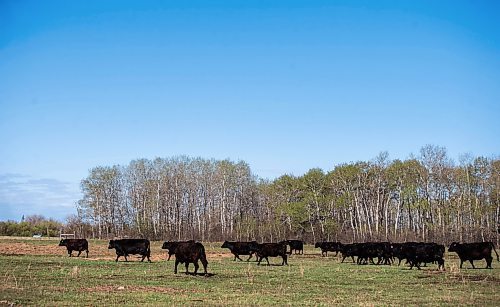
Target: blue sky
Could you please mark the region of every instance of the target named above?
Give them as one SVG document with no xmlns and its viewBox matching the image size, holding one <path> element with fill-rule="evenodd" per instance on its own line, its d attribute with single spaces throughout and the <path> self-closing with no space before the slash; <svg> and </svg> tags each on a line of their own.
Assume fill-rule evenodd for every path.
<svg viewBox="0 0 500 307">
<path fill-rule="evenodd" d="M 87 1 L 30 1 L 0 0 L 0 220 L 19 219 L 22 214 L 41 214 L 59 219 L 76 212 L 74 203 L 80 198 L 79 181 L 87 176 L 90 168 L 100 165 L 126 164 L 136 158 L 170 157 L 178 155 L 247 161 L 258 176 L 272 178 L 288 172 L 299 176 L 314 166 L 329 170 L 338 163 L 373 159 L 380 151 L 388 151 L 391 158 L 406 158 L 426 144 L 444 146 L 455 161 L 462 152 L 495 157 L 500 151 L 500 1 Z"/>
</svg>

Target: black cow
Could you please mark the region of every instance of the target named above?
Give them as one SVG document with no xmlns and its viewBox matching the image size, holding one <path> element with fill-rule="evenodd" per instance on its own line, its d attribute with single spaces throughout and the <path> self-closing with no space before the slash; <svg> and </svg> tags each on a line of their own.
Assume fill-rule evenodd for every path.
<svg viewBox="0 0 500 307">
<path fill-rule="evenodd" d="M 88 245 L 88 241 L 85 239 L 61 239 L 59 246 L 66 246 L 68 253 L 69 256 L 72 257 L 72 252 L 74 251 L 78 251 L 78 253 L 77 257 L 79 257 L 82 251 L 86 251 L 86 256 L 88 259 L 88 252 L 89 254 Z"/>
<path fill-rule="evenodd" d="M 316 242 L 315 244 L 315 248 L 319 248 L 321 249 L 322 257 L 327 256 L 328 251 L 335 252 L 337 253 L 335 255 L 336 257 L 341 250 L 341 248 L 342 244 L 339 242 L 328 242 L 325 241 L 321 242 Z"/>
<path fill-rule="evenodd" d="M 418 244 L 408 245 L 407 259 L 410 264 L 410 270 L 415 266 L 420 270 L 420 264 L 425 263 L 438 262 L 438 270 L 443 269 L 444 271 L 444 253 L 445 249 L 444 245 L 440 245 L 435 243 L 420 243 Z"/>
<path fill-rule="evenodd" d="M 468 260 L 471 264 L 474 269 L 475 267 L 473 261 L 478 260 L 485 259 L 487 264 L 486 268 L 492 268 L 491 264 L 493 259 L 491 255 L 491 251 L 493 250 L 497 256 L 497 261 L 500 261 L 499 256 L 495 249 L 494 244 L 490 242 L 465 243 L 461 244 L 454 241 L 450 246 L 448 250 L 450 252 L 456 252 L 460 259 L 460 268 L 462 268 L 463 263 Z"/>
<path fill-rule="evenodd" d="M 268 265 L 270 265 L 268 258 L 269 257 L 276 257 L 281 256 L 283 260 L 282 265 L 288 265 L 287 260 L 287 246 L 284 242 L 281 242 L 277 243 L 268 243 L 258 244 L 257 252 L 258 264 L 259 266 L 261 261 L 264 257 L 266 260 Z"/>
<path fill-rule="evenodd" d="M 355 261 L 354 258 L 355 256 L 359 257 L 360 253 L 359 251 L 360 247 L 360 244 L 358 243 L 355 243 L 351 244 L 341 244 L 340 249 L 340 251 L 342 255 L 342 259 L 341 263 L 343 263 L 346 257 L 351 257 L 354 264 Z"/>
<path fill-rule="evenodd" d="M 235 256 L 233 261 L 236 261 L 236 257 L 237 258 L 241 261 L 243 260 L 238 256 L 241 255 L 249 255 L 248 262 L 252 257 L 254 253 L 256 253 L 258 247 L 258 243 L 256 241 L 246 242 L 235 242 L 225 241 L 221 247 L 222 248 L 228 248 L 231 252 Z"/>
<path fill-rule="evenodd" d="M 192 240 L 187 240 L 189 241 L 165 241 L 162 246 L 161 248 L 163 249 L 167 249 L 168 251 L 168 257 L 167 261 L 169 261 L 171 257 L 171 256 L 175 254 L 175 248 L 177 245 L 177 243 L 193 243 L 196 241 Z"/>
<path fill-rule="evenodd" d="M 290 256 L 295 249 L 295 254 L 303 254 L 304 245 L 303 241 L 299 240 L 285 240 L 284 243 L 290 246 L 290 250 L 289 255 L 290 253 Z"/>
<path fill-rule="evenodd" d="M 204 268 L 205 276 L 207 273 L 207 267 L 208 263 L 204 247 L 202 243 L 191 241 L 186 242 L 165 242 L 162 248 L 167 249 L 175 254 L 176 257 L 174 269 L 174 273 L 177 274 L 177 267 L 179 263 L 185 263 L 186 270 L 186 274 L 188 274 L 188 268 L 190 263 L 193 263 L 195 267 L 194 274 L 196 274 L 199 267 L 198 260 L 200 260 Z"/>
<path fill-rule="evenodd" d="M 138 254 L 142 256 L 141 263 L 147 257 L 148 261 L 151 262 L 150 257 L 150 244 L 149 240 L 145 239 L 122 239 L 118 240 L 110 240 L 109 242 L 108 249 L 115 249 L 117 257 L 115 262 L 117 262 L 120 256 L 124 256 L 126 261 L 128 261 L 127 257 L 131 254 Z"/>
<path fill-rule="evenodd" d="M 357 264 L 365 264 L 369 263 L 375 264 L 373 259 L 376 257 L 378 258 L 377 264 L 381 264 L 383 260 L 385 264 L 391 265 L 391 260 L 393 256 L 391 243 L 387 242 L 368 242 L 364 243 L 359 243 L 355 246 L 357 246 L 357 257 L 358 255 Z"/>
</svg>

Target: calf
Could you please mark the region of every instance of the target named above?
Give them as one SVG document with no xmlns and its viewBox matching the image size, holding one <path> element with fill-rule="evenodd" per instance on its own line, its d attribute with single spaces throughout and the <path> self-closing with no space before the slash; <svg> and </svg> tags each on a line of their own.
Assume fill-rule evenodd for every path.
<svg viewBox="0 0 500 307">
<path fill-rule="evenodd" d="M 85 239 L 62 239 L 59 244 L 59 246 L 66 246 L 67 250 L 69 256 L 72 257 L 72 252 L 74 251 L 78 251 L 78 253 L 77 257 L 79 257 L 82 251 L 86 251 L 86 256 L 88 259 L 88 252 L 89 254 L 88 245 L 88 241 Z"/>
<path fill-rule="evenodd" d="M 465 243 L 461 244 L 454 241 L 450 246 L 448 250 L 450 252 L 456 252 L 460 259 L 460 269 L 465 261 L 469 261 L 474 269 L 475 267 L 473 261 L 478 260 L 485 259 L 487 264 L 486 268 L 492 268 L 491 264 L 493 259 L 491 255 L 491 251 L 493 250 L 497 256 L 497 261 L 500 261 L 499 256 L 495 249 L 494 244 L 490 242 Z"/>
<path fill-rule="evenodd" d="M 321 249 L 322 257 L 327 256 L 328 251 L 336 252 L 335 256 L 337 256 L 337 255 L 339 251 L 340 253 L 342 244 L 339 242 L 328 242 L 325 241 L 321 242 L 316 242 L 315 244 L 315 248 L 319 248 Z"/>
<path fill-rule="evenodd" d="M 128 261 L 127 256 L 131 254 L 138 254 L 142 256 L 141 263 L 147 257 L 148 261 L 151 262 L 150 257 L 150 244 L 149 240 L 145 239 L 123 239 L 119 240 L 110 240 L 108 247 L 108 249 L 115 249 L 117 257 L 115 261 L 116 263 L 120 256 L 124 256 L 126 261 Z"/>
<path fill-rule="evenodd" d="M 286 240 L 285 243 L 286 244 L 290 246 L 290 250 L 289 255 L 290 253 L 290 256 L 295 249 L 295 254 L 303 254 L 304 245 L 302 240 Z"/>
<path fill-rule="evenodd" d="M 176 242 L 175 246 L 170 245 L 168 250 L 173 249 L 176 257 L 174 269 L 174 274 L 177 274 L 177 267 L 179 263 L 185 263 L 186 270 L 186 274 L 188 274 L 188 268 L 190 263 L 193 263 L 195 268 L 194 273 L 195 275 L 199 269 L 198 260 L 200 260 L 204 268 L 205 276 L 207 273 L 207 267 L 208 263 L 204 247 L 201 243 L 192 241 L 186 242 Z M 166 241 L 164 245 L 167 243 Z"/>
<path fill-rule="evenodd" d="M 171 257 L 171 256 L 175 254 L 175 248 L 177 247 L 178 243 L 193 243 L 196 241 L 192 240 L 187 240 L 189 241 L 175 241 L 169 242 L 171 241 L 165 241 L 162 246 L 161 248 L 164 249 L 168 250 L 168 257 L 167 261 L 169 261 Z"/>
<path fill-rule="evenodd" d="M 264 257 L 266 260 L 268 265 L 270 265 L 268 258 L 269 257 L 276 257 L 281 256 L 283 260 L 282 265 L 288 265 L 287 260 L 287 246 L 285 243 L 281 242 L 279 243 L 268 243 L 258 244 L 257 252 L 258 264 L 259 266 L 261 261 Z"/>
<path fill-rule="evenodd" d="M 258 247 L 258 243 L 256 241 L 246 242 L 235 242 L 225 241 L 221 247 L 222 248 L 228 248 L 231 252 L 235 256 L 233 261 L 236 261 L 236 257 L 237 258 L 241 261 L 243 260 L 238 256 L 241 255 L 249 255 L 248 262 L 252 257 L 254 253 L 256 253 Z"/>
</svg>

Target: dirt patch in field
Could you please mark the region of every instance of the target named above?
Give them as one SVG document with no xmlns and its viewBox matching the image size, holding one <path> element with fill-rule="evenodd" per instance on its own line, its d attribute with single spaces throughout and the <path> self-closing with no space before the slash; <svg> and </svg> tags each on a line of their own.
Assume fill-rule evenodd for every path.
<svg viewBox="0 0 500 307">
<path fill-rule="evenodd" d="M 489 283 L 500 284 L 500 278 L 494 277 L 496 276 L 477 274 L 479 275 L 467 275 L 458 274 L 454 275 L 451 275 L 449 279 L 464 282 L 480 282 Z"/>
<path fill-rule="evenodd" d="M 47 245 L 37 245 L 22 243 L 8 243 L 0 242 L 0 254 L 5 255 L 62 255 L 66 253 L 66 250 L 61 248 L 57 246 Z"/>
<path fill-rule="evenodd" d="M 50 241 L 45 242 L 42 244 L 32 244 L 33 241 L 26 240 L 26 243 L 22 242 L 10 242 L 6 241 L 0 242 L 0 255 L 51 255 L 68 256 L 66 247 L 57 246 L 58 242 Z M 116 260 L 116 254 L 114 249 L 110 250 L 107 248 L 107 244 L 92 244 L 90 241 L 89 246 L 89 258 L 85 258 L 85 251 L 79 257 L 92 261 L 101 260 Z M 157 246 L 153 245 L 150 260 L 156 262 L 166 260 L 168 256 L 166 251 Z M 235 257 L 229 251 L 225 252 L 215 251 L 207 251 L 207 257 L 209 260 L 214 260 L 225 259 Z M 138 261 L 138 258 L 134 254 L 128 257 L 130 261 Z M 78 252 L 74 251 L 73 255 L 75 258 Z M 124 257 L 120 257 L 119 261 L 124 261 Z M 171 260 L 175 259 L 175 256 L 172 256 Z"/>
<path fill-rule="evenodd" d="M 164 293 L 171 294 L 194 293 L 198 293 L 201 291 L 174 288 L 157 286 L 120 286 L 102 285 L 104 286 L 99 286 L 88 288 L 82 289 L 83 291 L 88 292 L 119 292 L 123 291 L 130 292 L 139 292 L 143 293 L 145 292 Z"/>
</svg>

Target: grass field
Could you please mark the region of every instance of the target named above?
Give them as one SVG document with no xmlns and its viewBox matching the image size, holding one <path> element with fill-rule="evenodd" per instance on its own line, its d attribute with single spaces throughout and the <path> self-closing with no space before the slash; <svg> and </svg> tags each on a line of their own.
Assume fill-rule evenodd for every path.
<svg viewBox="0 0 500 307">
<path fill-rule="evenodd" d="M 258 266 L 253 262 L 234 262 L 228 251 L 220 248 L 221 243 L 204 243 L 209 263 L 208 270 L 212 275 L 208 277 L 179 274 L 173 275 L 174 261 L 165 262 L 165 252 L 161 250 L 161 242 L 152 242 L 152 263 L 142 263 L 130 256 L 131 262 L 114 262 L 114 250 L 107 250 L 107 241 L 89 240 L 90 258 L 68 258 L 65 247 L 57 247 L 58 239 L 36 239 L 0 237 L 0 305 L 176 305 L 180 304 L 189 305 L 331 305 L 335 304 L 350 305 L 500 305 L 500 263 L 494 260 L 492 269 L 469 269 L 470 264 L 464 264 L 465 269 L 458 269 L 458 261 L 454 254 L 447 254 L 445 272 L 438 272 L 432 264 L 420 271 L 403 266 L 358 265 L 350 263 L 341 264 L 339 259 L 333 256 L 322 258 L 319 251 L 310 246 L 306 246 L 305 255 L 294 255 L 289 258 L 289 266 L 280 266 L 281 259 L 271 258 L 272 266 Z M 485 260 L 477 262 L 477 267 L 485 267 Z M 184 267 L 179 265 L 180 272 L 184 272 Z"/>
</svg>

